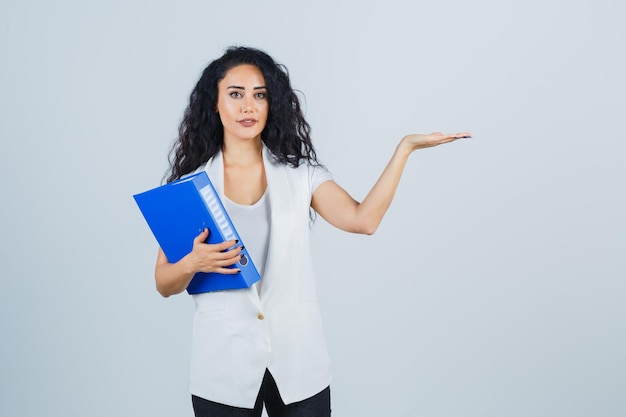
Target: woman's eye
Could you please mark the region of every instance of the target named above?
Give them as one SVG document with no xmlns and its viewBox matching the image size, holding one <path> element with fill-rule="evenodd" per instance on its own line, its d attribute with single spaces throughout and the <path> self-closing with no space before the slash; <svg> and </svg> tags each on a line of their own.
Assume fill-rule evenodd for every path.
<svg viewBox="0 0 626 417">
<path fill-rule="evenodd" d="M 258 99 L 265 99 L 267 95 L 266 94 L 265 92 L 258 92 L 260 93 L 256 93 L 255 96 Z"/>
<path fill-rule="evenodd" d="M 237 91 L 231 91 L 229 95 L 234 98 L 238 98 L 242 97 L 241 93 Z"/>
</svg>

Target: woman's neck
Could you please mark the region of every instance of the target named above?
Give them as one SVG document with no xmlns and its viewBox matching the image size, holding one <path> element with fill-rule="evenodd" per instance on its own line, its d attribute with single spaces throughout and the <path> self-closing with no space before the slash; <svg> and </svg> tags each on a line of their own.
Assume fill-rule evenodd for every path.
<svg viewBox="0 0 626 417">
<path fill-rule="evenodd" d="M 262 155 L 263 145 L 260 139 L 258 140 L 234 141 L 225 141 L 222 150 L 224 165 L 230 165 L 234 164 L 244 166 L 255 164 L 262 160 Z"/>
<path fill-rule="evenodd" d="M 222 154 L 224 167 L 224 193 L 230 200 L 238 204 L 247 205 L 255 204 L 262 196 L 265 192 L 267 185 L 263 160 L 263 146 L 260 139 L 257 141 L 229 141 L 225 140 Z"/>
</svg>

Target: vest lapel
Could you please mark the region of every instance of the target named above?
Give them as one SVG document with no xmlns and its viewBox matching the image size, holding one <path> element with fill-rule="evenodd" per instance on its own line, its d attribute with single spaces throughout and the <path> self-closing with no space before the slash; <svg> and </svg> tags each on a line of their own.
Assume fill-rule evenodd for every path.
<svg viewBox="0 0 626 417">
<path fill-rule="evenodd" d="M 292 224 L 290 220 L 294 215 L 291 185 L 287 172 L 287 167 L 276 160 L 265 146 L 263 152 L 271 214 L 271 221 L 269 245 L 264 280 L 261 291 L 261 299 L 265 300 L 272 293 L 280 289 L 280 291 L 288 290 L 287 284 L 283 278 L 289 275 L 290 263 L 287 255 L 290 251 L 291 228 Z"/>
</svg>

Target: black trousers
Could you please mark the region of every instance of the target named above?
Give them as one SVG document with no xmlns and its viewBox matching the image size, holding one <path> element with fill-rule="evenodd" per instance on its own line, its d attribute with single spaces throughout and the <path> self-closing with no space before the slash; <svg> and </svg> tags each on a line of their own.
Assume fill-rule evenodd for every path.
<svg viewBox="0 0 626 417">
<path fill-rule="evenodd" d="M 192 395 L 192 401 L 194 412 L 196 417 L 260 417 L 264 404 L 269 417 L 330 417 L 331 413 L 330 402 L 330 388 L 328 387 L 319 393 L 305 400 L 287 405 L 285 405 L 280 396 L 274 379 L 267 369 L 257 398 L 253 409 L 234 407 L 214 402 Z"/>
</svg>

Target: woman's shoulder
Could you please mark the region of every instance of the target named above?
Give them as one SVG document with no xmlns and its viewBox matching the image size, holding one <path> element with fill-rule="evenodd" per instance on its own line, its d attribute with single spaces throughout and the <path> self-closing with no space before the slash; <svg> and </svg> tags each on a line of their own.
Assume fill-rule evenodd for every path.
<svg viewBox="0 0 626 417">
<path fill-rule="evenodd" d="M 304 181 L 308 184 L 311 195 L 317 188 L 321 184 L 326 181 L 334 179 L 333 178 L 330 172 L 324 165 L 307 161 L 303 161 L 298 167 L 291 168 L 297 173 L 296 176 Z"/>
</svg>

